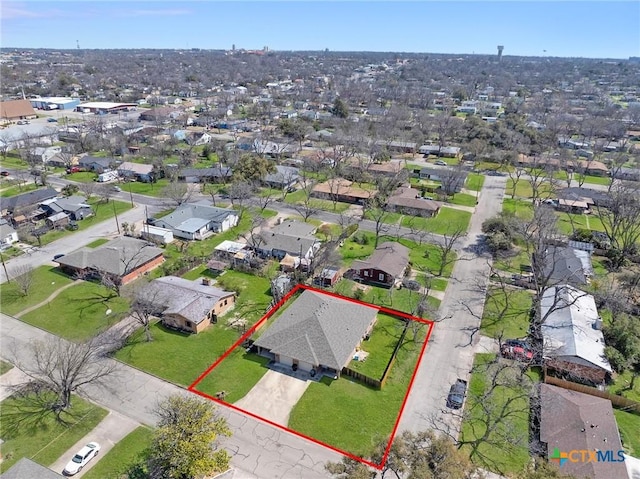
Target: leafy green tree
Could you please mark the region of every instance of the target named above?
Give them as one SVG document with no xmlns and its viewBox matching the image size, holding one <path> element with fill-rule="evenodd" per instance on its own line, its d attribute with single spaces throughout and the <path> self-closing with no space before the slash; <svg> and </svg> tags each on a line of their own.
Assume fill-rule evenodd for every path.
<svg viewBox="0 0 640 479">
<path fill-rule="evenodd" d="M 575 476 L 564 474 L 561 471 L 556 465 L 551 464 L 547 461 L 543 459 L 536 459 L 535 461 L 528 465 L 521 471 L 509 477 L 512 479 L 575 479 Z"/>
<path fill-rule="evenodd" d="M 248 154 L 242 156 L 233 167 L 233 178 L 234 182 L 258 182 L 263 180 L 267 174 L 276 172 L 275 164 L 273 161 L 256 155 Z"/>
<path fill-rule="evenodd" d="M 606 344 L 605 353 L 615 370 L 619 373 L 627 371 L 631 372 L 631 382 L 628 389 L 633 389 L 637 377 L 640 373 L 640 323 L 637 319 L 625 314 L 622 314 L 615 317 L 610 324 L 605 327 L 603 332 Z"/>
<path fill-rule="evenodd" d="M 216 416 L 213 404 L 194 396 L 173 395 L 160 402 L 155 411 L 160 420 L 150 447 L 148 460 L 149 478 L 154 479 L 189 479 L 211 475 L 228 469 L 230 457 L 226 450 L 217 448 L 219 437 L 232 435 L 225 419 Z"/>
<path fill-rule="evenodd" d="M 332 114 L 340 118 L 347 118 L 349 114 L 348 105 L 347 107 L 346 103 L 339 97 L 335 99 L 332 110 Z"/>
</svg>

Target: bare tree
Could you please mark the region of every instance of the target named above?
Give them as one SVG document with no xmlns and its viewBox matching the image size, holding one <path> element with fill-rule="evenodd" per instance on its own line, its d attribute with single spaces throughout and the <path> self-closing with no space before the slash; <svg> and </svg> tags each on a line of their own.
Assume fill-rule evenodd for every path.
<svg viewBox="0 0 640 479">
<path fill-rule="evenodd" d="M 263 212 L 268 206 L 274 202 L 277 194 L 274 190 L 270 188 L 266 188 L 261 191 L 256 195 L 253 198 L 254 201 L 259 208 L 260 212 Z"/>
<path fill-rule="evenodd" d="M 87 200 L 91 200 L 89 199 L 95 194 L 97 185 L 95 182 L 84 182 L 86 183 L 81 183 L 79 186 L 79 190 L 86 196 Z"/>
<path fill-rule="evenodd" d="M 56 337 L 43 341 L 34 341 L 29 344 L 29 362 L 13 361 L 31 380 L 42 387 L 42 392 L 54 393 L 55 399 L 48 404 L 48 408 L 56 413 L 58 417 L 71 407 L 71 395 L 87 385 L 100 383 L 115 370 L 115 362 L 106 360 L 102 355 L 102 350 L 99 338 L 94 338 L 85 342 L 75 343 Z"/>
<path fill-rule="evenodd" d="M 306 179 L 303 184 L 302 192 L 303 190 L 304 194 L 302 199 L 294 205 L 294 209 L 302 216 L 304 221 L 307 222 L 311 216 L 312 216 L 317 212 L 317 208 L 314 203 L 312 195 L 315 186 L 315 182 L 310 179 Z"/>
<path fill-rule="evenodd" d="M 385 222 L 389 215 L 389 212 L 386 208 L 386 200 L 378 195 L 366 201 L 367 205 L 366 214 L 369 219 L 374 222 L 374 228 L 375 237 L 374 248 L 378 247 L 380 236 L 388 231 L 389 227 Z"/>
<path fill-rule="evenodd" d="M 437 271 L 430 272 L 436 276 L 442 276 L 447 268 L 455 262 L 457 258 L 455 251 L 455 245 L 458 241 L 461 238 L 466 234 L 466 230 L 462 228 L 456 228 L 444 234 L 441 242 L 436 243 L 439 254 Z"/>
<path fill-rule="evenodd" d="M 254 190 L 253 185 L 244 180 L 238 180 L 240 181 L 235 181 L 229 185 L 228 190 L 232 205 L 238 208 L 240 219 L 247 208 L 246 203 L 252 198 Z"/>
<path fill-rule="evenodd" d="M 21 265 L 23 266 L 18 266 L 13 269 L 13 273 L 12 275 L 15 283 L 21 295 L 27 297 L 33 286 L 35 278 L 33 269 L 26 265 Z"/>
<path fill-rule="evenodd" d="M 176 208 L 190 200 L 192 193 L 188 187 L 187 183 L 183 183 L 176 181 L 171 181 L 162 191 L 164 196 L 168 201 L 171 206 Z"/>
<path fill-rule="evenodd" d="M 143 329 L 147 343 L 153 340 L 150 327 L 154 318 L 160 316 L 166 307 L 165 302 L 160 290 L 147 283 L 146 285 L 131 294 L 132 299 L 129 313 Z"/>
</svg>

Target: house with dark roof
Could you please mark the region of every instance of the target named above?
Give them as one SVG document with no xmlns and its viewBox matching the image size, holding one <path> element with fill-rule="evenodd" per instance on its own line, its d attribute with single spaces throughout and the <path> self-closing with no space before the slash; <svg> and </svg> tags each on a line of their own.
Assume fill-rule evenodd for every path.
<svg viewBox="0 0 640 479">
<path fill-rule="evenodd" d="M 214 166 L 209 168 L 184 168 L 179 171 L 177 177 L 179 181 L 184 181 L 188 183 L 196 183 L 200 182 L 205 183 L 224 183 L 231 179 L 233 173 L 231 168 L 218 163 Z"/>
<path fill-rule="evenodd" d="M 378 311 L 375 307 L 358 303 L 310 290 L 306 290 L 282 312 L 262 335 L 256 340 L 255 345 L 260 353 L 272 357 L 275 362 L 292 368 L 334 376 L 339 376 L 352 359 L 362 340 L 369 335 L 376 321 Z"/>
<path fill-rule="evenodd" d="M 24 457 L 19 460 L 10 468 L 2 474 L 0 476 L 1 479 L 26 479 L 30 478 L 45 479 L 59 479 L 65 477 L 48 468 L 44 467 L 28 458 Z"/>
<path fill-rule="evenodd" d="M 591 252 L 568 246 L 558 246 L 548 245 L 540 260 L 544 263 L 539 266 L 549 284 L 562 284 L 567 283 L 578 287 L 588 284 L 593 273 L 593 269 L 591 259 Z M 537 262 L 536 257 L 534 254 L 534 262 Z"/>
<path fill-rule="evenodd" d="M 166 276 L 154 280 L 141 290 L 140 297 L 153 301 L 158 304 L 158 312 L 163 323 L 167 326 L 197 334 L 205 329 L 211 324 L 216 323 L 219 316 L 227 312 L 235 303 L 235 293 L 223 290 L 203 282 L 187 280 L 183 278 L 172 276 Z"/>
<path fill-rule="evenodd" d="M 439 145 L 421 145 L 418 150 L 419 153 L 425 155 L 434 155 L 442 157 L 448 157 L 453 158 L 457 157 L 460 153 L 460 148 L 453 146 L 444 146 L 440 147 Z"/>
<path fill-rule="evenodd" d="M 611 401 L 603 398 L 565 389 L 549 384 L 540 384 L 540 440 L 546 448 L 546 457 L 557 456 L 554 452 L 587 451 L 611 455 L 611 460 L 584 460 L 580 457 L 569 457 L 561 466 L 562 472 L 577 478 L 602 479 L 629 479 L 624 460 L 619 454 L 623 449 L 619 432 Z"/>
<path fill-rule="evenodd" d="M 153 225 L 168 229 L 172 231 L 175 237 L 191 240 L 201 240 L 215 233 L 221 233 L 237 225 L 239 220 L 239 216 L 235 210 L 215 207 L 205 203 L 187 203 L 180 206 L 170 214 L 159 219 L 153 220 Z"/>
<path fill-rule="evenodd" d="M 403 185 L 394 191 L 392 196 L 387 199 L 387 209 L 390 211 L 408 215 L 424 217 L 433 217 L 437 215 L 440 210 L 441 203 L 431 200 L 422 197 L 420 190 L 412 188 L 408 185 Z"/>
<path fill-rule="evenodd" d="M 164 261 L 163 250 L 152 245 L 146 241 L 129 237 L 120 237 L 94 248 L 84 247 L 71 253 L 54 260 L 59 266 L 61 270 L 73 277 L 89 278 L 107 275 L 120 285 L 125 285 L 158 266 Z"/>
<path fill-rule="evenodd" d="M 0 210 L 2 216 L 9 214 L 13 215 L 14 217 L 18 215 L 25 215 L 29 212 L 38 208 L 38 205 L 44 201 L 56 197 L 59 193 L 54 189 L 49 187 L 24 193 L 7 198 L 0 198 Z"/>
<path fill-rule="evenodd" d="M 462 170 L 453 168 L 444 167 L 439 169 L 433 168 L 423 168 L 419 170 L 419 179 L 427 179 L 432 181 L 436 181 L 441 183 L 440 189 L 447 194 L 453 194 L 461 191 L 464 186 L 468 173 Z"/>
<path fill-rule="evenodd" d="M 48 217 L 56 214 L 63 213 L 67 215 L 71 220 L 78 221 L 93 215 L 94 212 L 91 206 L 87 202 L 85 197 L 77 195 L 67 197 L 53 198 L 42 202 L 40 206 L 47 214 Z"/>
<path fill-rule="evenodd" d="M 253 235 L 248 245 L 255 253 L 265 258 L 274 258 L 280 261 L 283 269 L 292 270 L 298 267 L 303 263 L 307 264 L 313 257 L 320 246 L 320 241 L 313 235 L 317 227 L 299 221 L 287 220 L 269 230 L 265 230 Z"/>
<path fill-rule="evenodd" d="M 384 242 L 378 246 L 370 257 L 366 260 L 355 260 L 345 275 L 345 276 L 357 281 L 368 284 L 385 287 L 389 288 L 400 282 L 405 275 L 409 262 L 409 249 L 403 245 L 395 242 Z"/>
<path fill-rule="evenodd" d="M 602 331 L 602 319 L 599 315 L 595 301 L 593 296 L 567 284 L 549 287 L 543 294 L 539 312 L 543 321 L 541 328 L 543 340 L 543 355 L 546 367 L 561 376 L 570 380 L 598 385 L 606 382 L 613 370 L 605 354 L 605 343 Z"/>
<path fill-rule="evenodd" d="M 78 166 L 88 171 L 93 171 L 97 173 L 102 173 L 106 170 L 110 170 L 113 165 L 118 164 L 114 158 L 96 157 L 86 155 L 78 160 Z"/>
<path fill-rule="evenodd" d="M 153 165 L 129 162 L 123 162 L 118 166 L 117 170 L 120 177 L 130 179 L 134 179 L 141 182 L 149 182 L 153 181 Z"/>
<path fill-rule="evenodd" d="M 292 188 L 300 179 L 299 169 L 291 166 L 275 165 L 276 172 L 272 173 L 268 173 L 262 181 L 265 185 L 275 189 L 287 190 Z"/>
</svg>

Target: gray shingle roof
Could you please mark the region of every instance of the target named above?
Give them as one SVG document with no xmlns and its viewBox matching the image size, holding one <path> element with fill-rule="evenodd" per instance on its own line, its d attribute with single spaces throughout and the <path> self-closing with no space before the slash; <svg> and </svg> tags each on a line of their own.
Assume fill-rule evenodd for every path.
<svg viewBox="0 0 640 479">
<path fill-rule="evenodd" d="M 404 273 L 409 261 L 409 249 L 401 244 L 393 242 L 386 242 L 379 245 L 370 257 L 366 261 L 358 260 L 353 262 L 351 268 L 355 270 L 360 270 L 374 268 L 382 271 L 395 277 L 400 277 Z"/>
<path fill-rule="evenodd" d="M 41 203 L 42 201 L 56 197 L 58 193 L 52 188 L 45 188 L 21 194 L 7 198 L 0 198 L 0 204 L 2 205 L 2 209 L 7 208 L 10 212 L 17 208 L 35 205 Z"/>
<path fill-rule="evenodd" d="M 144 293 L 146 295 L 157 293 L 158 300 L 162 302 L 166 307 L 162 314 L 177 314 L 197 324 L 204 320 L 207 313 L 213 309 L 217 302 L 226 297 L 234 296 L 234 292 L 229 292 L 215 287 L 201 284 L 195 281 L 190 281 L 179 277 L 171 276 L 167 276 L 156 279 L 145 288 Z"/>
<path fill-rule="evenodd" d="M 263 241 L 259 246 L 260 249 L 265 250 L 280 250 L 291 254 L 295 256 L 305 256 L 306 254 L 313 245 L 319 242 L 319 240 L 313 237 L 301 237 L 282 234 L 276 234 L 268 231 L 259 234 Z"/>
<path fill-rule="evenodd" d="M 64 211 L 69 212 L 74 212 L 79 210 L 83 208 L 92 207 L 86 203 L 86 198 L 78 195 L 73 196 L 58 198 L 55 203 Z"/>
<path fill-rule="evenodd" d="M 543 267 L 544 275 L 549 278 L 550 284 L 567 283 L 578 286 L 587 284 L 587 276 L 593 274 L 591 266 L 590 256 L 588 252 L 581 251 L 568 247 L 561 247 L 549 246 L 543 258 L 544 263 Z"/>
<path fill-rule="evenodd" d="M 309 290 L 306 290 L 290 305 L 283 312 L 254 344 L 275 353 L 315 365 L 326 366 L 340 371 L 350 358 L 353 351 L 361 340 L 377 314 L 377 308 L 356 303 Z"/>
<path fill-rule="evenodd" d="M 191 232 L 197 231 L 212 221 L 216 223 L 222 223 L 228 216 L 238 214 L 233 210 L 193 203 L 182 205 L 170 214 L 161 218 L 157 223 L 165 227 L 172 228 L 176 230 Z"/>
<path fill-rule="evenodd" d="M 271 229 L 271 232 L 277 234 L 285 234 L 290 236 L 303 237 L 310 237 L 314 234 L 316 230 L 315 226 L 308 223 L 292 220 L 286 220 L 280 224 L 275 226 Z"/>
<path fill-rule="evenodd" d="M 66 255 L 56 260 L 61 265 L 81 269 L 91 268 L 103 272 L 120 276 L 128 273 L 151 260 L 163 254 L 162 249 L 151 246 L 145 241 L 128 237 L 121 237 L 92 249 L 86 247 Z"/>
<path fill-rule="evenodd" d="M 44 479 L 59 479 L 63 477 L 55 472 L 25 457 L 23 457 L 8 470 L 4 474 L 0 475 L 0 478 L 5 479 L 27 479 L 31 478 Z"/>
</svg>

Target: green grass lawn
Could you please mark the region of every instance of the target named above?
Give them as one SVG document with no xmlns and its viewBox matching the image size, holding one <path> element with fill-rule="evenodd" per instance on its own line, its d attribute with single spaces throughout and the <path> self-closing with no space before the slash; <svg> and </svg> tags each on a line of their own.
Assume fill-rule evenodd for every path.
<svg viewBox="0 0 640 479">
<path fill-rule="evenodd" d="M 475 191 L 480 191 L 482 188 L 485 180 L 485 176 L 481 174 L 475 173 L 469 173 L 466 180 L 465 184 L 465 188 Z"/>
<path fill-rule="evenodd" d="M 360 349 L 369 353 L 365 361 L 358 361 L 352 360 L 349 365 L 350 368 L 374 379 L 380 380 L 382 376 L 401 335 L 405 323 L 395 317 L 382 313 L 378 313 L 376 322 L 368 340 L 362 342 Z"/>
<path fill-rule="evenodd" d="M 351 205 L 347 203 L 337 202 L 335 204 L 331 201 L 322 199 L 314 198 L 310 202 L 310 207 L 320 210 L 338 213 L 346 211 Z M 291 193 L 286 196 L 285 203 L 292 204 L 290 205 L 302 204 L 305 198 L 306 193 L 302 190 L 298 190 L 298 191 Z"/>
<path fill-rule="evenodd" d="M 18 157 L 12 156 L 7 155 L 0 158 L 0 167 L 4 168 L 15 169 L 28 169 L 29 165 L 24 161 Z"/>
<path fill-rule="evenodd" d="M 158 179 L 156 183 L 136 182 L 130 182 L 124 183 L 120 185 L 123 192 L 129 192 L 144 195 L 156 197 L 163 197 L 163 189 L 169 184 L 169 180 L 166 178 L 162 178 Z"/>
<path fill-rule="evenodd" d="M 526 221 L 530 221 L 533 217 L 533 208 L 532 203 L 516 199 L 504 198 L 503 203 L 503 212 L 510 213 L 514 215 L 518 218 L 522 219 Z"/>
<path fill-rule="evenodd" d="M 589 215 L 585 214 L 573 214 L 561 212 L 557 212 L 558 220 L 558 228 L 561 233 L 569 236 L 574 233 L 574 229 L 591 229 L 589 230 L 604 232 L 605 230 L 601 220 L 600 219 L 597 214 L 593 214 Z"/>
<path fill-rule="evenodd" d="M 244 397 L 263 376 L 268 370 L 266 365 L 269 361 L 268 358 L 251 353 L 247 353 L 243 347 L 239 346 L 204 378 L 202 382 L 198 384 L 197 389 L 202 392 L 214 396 L 221 391 L 226 392 L 225 401 L 229 403 L 233 403 Z"/>
<path fill-rule="evenodd" d="M 459 229 L 466 231 L 468 228 L 472 213 L 451 208 L 446 207 L 442 207 L 438 215 L 433 218 L 428 218 L 408 216 L 403 216 L 401 223 L 403 227 L 413 227 L 437 234 L 447 234 Z"/>
<path fill-rule="evenodd" d="M 99 238 L 87 244 L 86 247 L 91 248 L 95 248 L 109 242 L 109 240 L 105 238 Z"/>
<path fill-rule="evenodd" d="M 533 195 L 533 190 L 531 181 L 521 178 L 516 182 L 515 195 L 516 197 L 527 198 L 531 198 Z M 545 198 L 551 195 L 553 187 L 550 183 L 546 182 L 539 187 L 539 195 Z M 514 191 L 514 179 L 508 178 L 505 193 L 506 196 L 511 197 Z"/>
<path fill-rule="evenodd" d="M 126 472 L 135 465 L 144 463 L 144 455 L 145 451 L 151 444 L 153 434 L 152 430 L 144 426 L 140 426 L 130 433 L 120 441 L 89 470 L 83 477 L 86 479 L 120 479 L 125 476 Z"/>
<path fill-rule="evenodd" d="M 615 394 L 619 394 L 629 399 L 640 402 L 640 378 L 636 379 L 633 390 L 629 388 L 632 377 L 630 372 L 623 372 L 625 373 L 615 375 L 613 384 L 608 387 L 609 391 Z M 607 310 L 602 312 L 608 312 Z"/>
<path fill-rule="evenodd" d="M 127 300 L 121 297 L 114 296 L 113 292 L 99 284 L 91 282 L 82 282 L 63 291 L 50 302 L 31 312 L 21 317 L 24 322 L 41 328 L 72 341 L 82 341 L 92 337 L 119 321 L 129 311 L 129 304 Z M 108 310 L 111 310 L 110 314 L 106 314 Z"/>
<path fill-rule="evenodd" d="M 131 209 L 131 203 L 114 200 L 110 200 L 108 204 L 100 203 L 98 198 L 93 198 L 88 201 L 94 209 L 94 215 L 77 222 L 80 230 L 84 230 L 109 219 L 114 218 L 114 210 L 119 215 Z M 47 233 L 40 238 L 43 245 L 48 244 L 56 240 L 74 233 L 74 231 L 64 229 L 62 230 L 54 230 Z M 37 239 L 31 242 L 37 244 Z"/>
<path fill-rule="evenodd" d="M 154 341 L 146 342 L 143 331 L 136 332 L 125 346 L 115 354 L 116 359 L 179 385 L 188 386 L 223 354 L 227 351 L 240 336 L 239 332 L 225 326 L 224 321 L 216 325 L 212 325 L 204 331 L 198 334 L 190 334 L 168 329 L 158 322 L 150 327 Z"/>
<path fill-rule="evenodd" d="M 89 171 L 84 171 L 82 172 L 70 173 L 65 176 L 65 179 L 78 182 L 85 183 L 89 183 L 94 181 L 98 176 L 95 172 Z"/>
<path fill-rule="evenodd" d="M 252 325 L 256 322 L 264 315 L 265 311 L 272 299 L 270 282 L 268 278 L 260 277 L 246 273 L 235 271 L 227 271 L 216 279 L 216 286 L 228 291 L 235 291 L 237 294 L 235 307 L 223 317 L 222 322 L 228 317 L 240 316 L 250 325 Z"/>
<path fill-rule="evenodd" d="M 8 260 L 21 255 L 25 253 L 20 249 L 16 247 L 9 247 L 11 248 L 6 249 L 0 253 L 1 254 L 4 261 L 8 261 Z"/>
<path fill-rule="evenodd" d="M 640 434 L 637 432 L 640 431 L 640 415 L 616 409 L 614 409 L 614 413 L 623 444 L 623 446 L 628 454 L 635 457 L 640 456 Z"/>
<path fill-rule="evenodd" d="M 2 312 L 9 315 L 13 315 L 27 308 L 43 301 L 55 291 L 60 288 L 73 282 L 68 276 L 60 272 L 57 268 L 49 266 L 40 266 L 34 270 L 33 284 L 27 296 L 22 296 L 19 292 L 17 285 L 13 281 L 2 285 L 2 294 L 0 294 L 0 308 Z"/>
<path fill-rule="evenodd" d="M 584 178 L 584 183 L 602 185 L 607 186 L 611 183 L 611 178 L 606 176 L 598 176 L 586 175 Z M 577 175 L 573 177 L 578 181 Z"/>
<path fill-rule="evenodd" d="M 399 409 L 406 394 L 410 379 L 415 369 L 417 360 L 426 331 L 424 326 L 417 331 L 419 342 L 414 342 L 411 329 L 407 334 L 405 341 L 398 354 L 397 359 L 386 384 L 381 390 L 376 390 L 355 382 L 344 376 L 336 380 L 332 380 L 325 377 L 319 382 L 312 382 L 302 397 L 292 410 L 288 426 L 294 430 L 333 446 L 363 457 L 371 456 L 373 447 L 381 440 L 388 438 L 399 413 Z"/>
<path fill-rule="evenodd" d="M 1 360 L 0 361 L 0 375 L 2 375 L 9 371 L 13 368 L 13 365 L 11 363 Z"/>
<path fill-rule="evenodd" d="M 494 267 L 499 270 L 508 272 L 513 273 L 521 273 L 521 266 L 530 266 L 531 262 L 530 257 L 526 250 L 522 249 L 518 249 L 516 254 L 512 256 L 500 258 L 494 261 Z"/>
<path fill-rule="evenodd" d="M 472 461 L 477 465 L 499 473 L 511 473 L 522 470 L 530 460 L 528 448 L 529 426 L 529 397 L 517 397 L 523 392 L 508 386 L 498 385 L 491 396 L 493 404 L 484 406 L 493 406 L 511 419 L 507 421 L 500 421 L 495 430 L 514 438 L 514 441 L 500 441 L 499 445 L 491 445 L 491 439 L 496 433 L 490 433 L 490 440 L 480 444 L 476 453 L 471 455 Z M 489 365 L 495 358 L 495 354 L 476 354 L 474 364 L 474 371 L 471 376 L 465 408 L 468 419 L 463 420 L 461 435 L 461 440 L 466 441 L 483 436 L 486 430 L 485 419 L 482 409 L 477 403 L 490 385 L 487 375 Z M 523 383 L 528 376 L 531 381 L 536 380 L 533 373 L 528 373 L 523 379 Z M 471 446 L 463 446 L 464 451 L 471 453 Z"/>
<path fill-rule="evenodd" d="M 506 295 L 501 291 L 493 288 L 487 296 L 481 323 L 481 333 L 487 336 L 497 338 L 501 333 L 504 339 L 512 339 L 521 338 L 527 335 L 529 324 L 529 313 L 532 302 L 532 295 L 529 291 L 516 289 L 510 289 Z"/>
<path fill-rule="evenodd" d="M 72 396 L 72 407 L 69 411 L 62 414 L 62 419 L 66 421 L 69 425 L 63 425 L 55 420 L 55 416 L 51 413 L 42 414 L 37 410 L 30 415 L 28 411 L 34 411 L 33 407 L 29 407 L 24 400 L 9 398 L 3 401 L 0 408 L 0 421 L 2 425 L 2 438 L 4 442 L 0 447 L 1 454 L 4 460 L 0 464 L 0 472 L 4 472 L 20 459 L 26 457 L 45 466 L 50 466 L 64 453 L 78 441 L 96 427 L 99 422 L 107 415 L 107 411 L 78 397 Z"/>
<path fill-rule="evenodd" d="M 41 188 L 32 182 L 31 183 L 27 183 L 20 186 L 16 185 L 5 188 L 0 191 L 0 197 L 10 197 L 14 196 L 31 191 L 37 190 Z"/>
<path fill-rule="evenodd" d="M 476 204 L 476 199 L 475 195 L 472 195 L 464 193 L 456 193 L 453 198 L 451 198 L 446 202 L 453 204 L 464 206 L 474 207 Z"/>
</svg>

